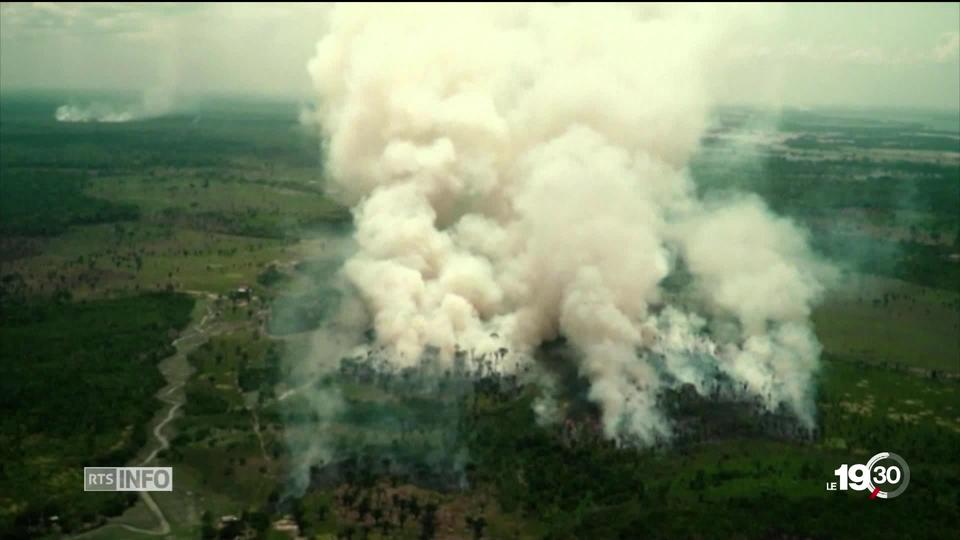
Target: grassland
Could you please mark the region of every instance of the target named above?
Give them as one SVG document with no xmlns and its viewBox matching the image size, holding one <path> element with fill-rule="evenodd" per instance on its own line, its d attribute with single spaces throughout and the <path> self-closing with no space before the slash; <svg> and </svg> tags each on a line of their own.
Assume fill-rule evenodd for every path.
<svg viewBox="0 0 960 540">
<path fill-rule="evenodd" d="M 222 294 L 241 285 L 251 285 L 269 263 L 294 259 L 300 255 L 295 246 L 305 229 L 343 224 L 350 214 L 322 194 L 318 143 L 300 131 L 290 110 L 243 102 L 199 109 L 190 115 L 129 124 L 63 124 L 52 121 L 43 105 L 55 102 L 21 97 L 4 101 L 4 122 L 0 134 L 4 150 L 0 163 L 3 178 L 0 259 L 4 261 L 3 274 L 17 277 L 25 285 L 25 294 L 49 295 L 62 288 L 79 297 L 120 295 L 152 290 L 196 290 Z"/>
<path fill-rule="evenodd" d="M 815 312 L 814 321 L 818 336 L 826 351 L 840 358 L 870 363 L 881 363 L 958 374 L 960 367 L 960 292 L 927 287 L 887 278 L 858 276 L 836 290 Z"/>
<path fill-rule="evenodd" d="M 115 224 L 71 228 L 68 232 L 48 240 L 42 253 L 32 257 L 14 260 L 5 265 L 5 272 L 22 276 L 30 294 L 49 294 L 61 287 L 68 288 L 80 297 L 128 294 L 143 290 L 196 290 L 223 294 L 241 285 L 253 285 L 262 268 L 270 263 L 296 256 L 295 243 L 284 240 L 255 238 L 164 226 Z"/>
</svg>

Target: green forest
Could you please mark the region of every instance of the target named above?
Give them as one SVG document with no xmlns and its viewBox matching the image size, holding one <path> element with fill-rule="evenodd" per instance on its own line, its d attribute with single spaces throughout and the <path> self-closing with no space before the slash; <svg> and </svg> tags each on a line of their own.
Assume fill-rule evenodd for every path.
<svg viewBox="0 0 960 540">
<path fill-rule="evenodd" d="M 171 336 L 188 324 L 194 300 L 183 294 L 157 293 L 134 297 L 73 302 L 39 300 L 17 305 L 6 302 L 0 307 L 0 436 L 0 529 L 6 537 L 31 536 L 30 530 L 55 515 L 65 531 L 122 512 L 133 500 L 122 493 L 85 493 L 81 490 L 83 466 L 112 466 L 129 461 L 146 443 L 145 424 L 157 409 L 154 394 L 164 383 L 155 363 L 172 353 Z"/>
</svg>

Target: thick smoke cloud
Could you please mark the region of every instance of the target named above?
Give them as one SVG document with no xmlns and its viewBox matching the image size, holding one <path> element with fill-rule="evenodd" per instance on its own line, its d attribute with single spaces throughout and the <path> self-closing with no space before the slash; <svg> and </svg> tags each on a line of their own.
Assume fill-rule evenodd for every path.
<svg viewBox="0 0 960 540">
<path fill-rule="evenodd" d="M 812 255 L 802 229 L 771 214 L 759 198 L 699 201 L 686 168 L 707 123 L 711 51 L 726 38 L 731 16 L 707 7 L 643 6 L 513 5 L 509 6 L 338 6 L 331 15 L 331 27 L 309 64 L 318 104 L 310 119 L 324 134 L 332 193 L 354 209 L 356 250 L 343 270 L 371 314 L 376 340 L 396 369 L 415 365 L 427 348 L 439 348 L 441 362 L 452 363 L 458 348 L 485 352 L 509 349 L 508 356 L 495 355 L 498 370 L 508 372 L 533 362 L 533 352 L 543 342 L 563 335 L 578 352 L 577 370 L 590 384 L 589 397 L 601 410 L 605 435 L 623 444 L 647 444 L 670 436 L 671 426 L 656 404 L 660 390 L 688 383 L 704 394 L 723 377 L 773 410 L 785 408 L 810 427 L 815 419 L 810 385 L 820 351 L 808 318 L 832 272 Z M 557 411 L 548 394 L 536 407 L 547 416 Z"/>
</svg>

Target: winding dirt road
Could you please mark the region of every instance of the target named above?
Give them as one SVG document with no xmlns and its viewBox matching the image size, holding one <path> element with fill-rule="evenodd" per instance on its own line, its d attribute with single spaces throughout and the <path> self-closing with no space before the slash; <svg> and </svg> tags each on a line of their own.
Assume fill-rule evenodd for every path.
<svg viewBox="0 0 960 540">
<path fill-rule="evenodd" d="M 167 388 L 158 398 L 171 406 L 165 418 L 154 427 L 153 434 L 159 444 L 145 459 L 140 462 L 138 466 L 146 466 L 155 459 L 158 453 L 169 448 L 169 441 L 163 433 L 163 428 L 174 419 L 178 409 L 185 403 L 184 399 L 178 400 L 171 397 L 174 392 L 183 386 L 186 382 L 182 381 Z M 124 524 L 115 524 L 131 532 L 161 536 L 170 533 L 170 526 L 162 511 L 153 499 L 150 492 L 143 491 L 139 493 L 144 502 L 157 518 L 159 525 L 157 529 L 144 529 Z"/>
<path fill-rule="evenodd" d="M 152 432 L 157 445 L 137 466 L 146 466 L 153 461 L 160 452 L 170 447 L 169 440 L 163 432 L 165 427 L 174 420 L 178 411 L 185 404 L 185 395 L 175 393 L 184 386 L 192 371 L 187 360 L 187 355 L 206 341 L 214 331 L 206 328 L 207 323 L 213 315 L 213 307 L 211 303 L 201 321 L 190 326 L 171 344 L 177 349 L 175 354 L 160 362 L 160 369 L 168 384 L 158 392 L 157 398 L 169 406 L 166 415 L 154 427 Z M 170 533 L 171 527 L 166 517 L 149 492 L 139 491 L 139 495 L 146 505 L 155 516 L 159 524 L 155 529 L 146 529 L 116 522 L 109 523 L 76 536 L 73 538 L 82 538 L 108 527 L 118 527 L 134 533 L 156 536 L 163 536 Z"/>
</svg>

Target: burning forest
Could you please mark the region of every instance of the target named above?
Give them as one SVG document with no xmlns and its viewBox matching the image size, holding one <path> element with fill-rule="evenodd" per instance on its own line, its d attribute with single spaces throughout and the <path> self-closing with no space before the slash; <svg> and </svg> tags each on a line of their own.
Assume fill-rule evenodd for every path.
<svg viewBox="0 0 960 540">
<path fill-rule="evenodd" d="M 541 425 L 569 426 L 578 408 L 587 407 L 596 437 L 622 447 L 651 447 L 691 435 L 690 424 L 671 419 L 691 394 L 705 398 L 703 409 L 727 400 L 751 403 L 757 414 L 791 418 L 796 433 L 815 430 L 812 381 L 821 351 L 808 318 L 834 273 L 809 247 L 804 229 L 770 212 L 759 198 L 744 195 L 699 199 L 686 166 L 705 130 L 710 98 L 705 79 L 712 47 L 727 36 L 726 18 L 685 7 L 569 6 L 449 7 L 433 8 L 339 6 L 332 11 L 331 28 L 308 65 L 318 104 L 302 117 L 321 132 L 326 157 L 329 193 L 353 209 L 354 230 L 340 270 L 342 304 L 310 352 L 297 359 L 300 413 L 316 421 L 290 438 L 298 465 L 295 492 L 307 487 L 307 471 L 364 450 L 402 462 L 432 461 L 460 471 L 466 459 L 463 428 L 480 389 L 513 395 L 530 388 L 531 407 Z M 344 384 L 369 386 L 368 398 L 344 397 Z M 544 360 L 544 344 L 562 343 L 563 352 Z M 650 56 L 623 61 L 626 49 Z M 599 34 L 589 29 L 600 23 L 610 31 Z"/>
</svg>

